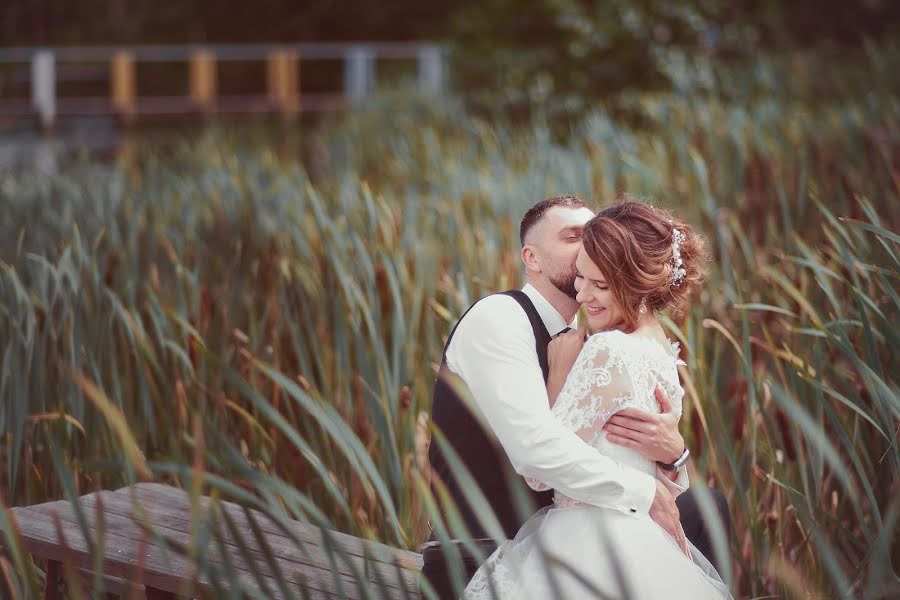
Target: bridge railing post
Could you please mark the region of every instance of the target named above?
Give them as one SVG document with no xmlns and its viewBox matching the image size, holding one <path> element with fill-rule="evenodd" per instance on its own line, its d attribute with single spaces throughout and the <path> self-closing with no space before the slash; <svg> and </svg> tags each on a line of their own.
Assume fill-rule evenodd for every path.
<svg viewBox="0 0 900 600">
<path fill-rule="evenodd" d="M 444 84 L 444 71 L 443 56 L 440 47 L 433 45 L 422 45 L 418 51 L 418 78 L 420 90 L 424 93 L 432 95 L 438 94 L 442 91 Z"/>
<path fill-rule="evenodd" d="M 206 112 L 211 112 L 215 108 L 217 88 L 216 56 L 208 50 L 202 49 L 193 52 L 190 58 L 190 98 L 197 107 Z"/>
<path fill-rule="evenodd" d="M 124 121 L 128 122 L 132 121 L 136 113 L 136 83 L 134 55 L 131 51 L 120 50 L 113 55 L 110 66 L 111 72 L 111 102 L 114 108 L 122 117 Z"/>
<path fill-rule="evenodd" d="M 294 117 L 299 111 L 300 104 L 299 85 L 299 56 L 297 52 L 293 51 L 278 50 L 269 54 L 267 61 L 267 79 L 268 93 L 270 100 L 274 102 L 284 117 L 289 119 Z"/>
<path fill-rule="evenodd" d="M 344 90 L 346 99 L 352 104 L 358 104 L 374 92 L 375 86 L 375 55 L 370 48 L 363 46 L 352 46 L 345 54 Z"/>
<path fill-rule="evenodd" d="M 53 125 L 56 115 L 56 79 L 55 56 L 53 52 L 48 50 L 39 50 L 33 54 L 31 64 L 31 81 L 32 105 L 37 113 L 42 127 L 48 128 Z"/>
</svg>

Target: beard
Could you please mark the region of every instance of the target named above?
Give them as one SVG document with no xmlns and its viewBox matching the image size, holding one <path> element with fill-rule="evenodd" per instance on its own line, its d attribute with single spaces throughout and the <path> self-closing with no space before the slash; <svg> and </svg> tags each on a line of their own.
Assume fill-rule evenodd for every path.
<svg viewBox="0 0 900 600">
<path fill-rule="evenodd" d="M 563 293 L 573 299 L 576 299 L 577 291 L 575 287 L 576 271 L 573 265 L 563 272 L 555 274 L 548 278 L 551 284 Z"/>
</svg>

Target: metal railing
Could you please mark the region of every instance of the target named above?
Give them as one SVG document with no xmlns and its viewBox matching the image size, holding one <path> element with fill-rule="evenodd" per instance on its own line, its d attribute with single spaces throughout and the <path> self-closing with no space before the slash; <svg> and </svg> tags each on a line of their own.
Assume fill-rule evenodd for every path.
<svg viewBox="0 0 900 600">
<path fill-rule="evenodd" d="M 418 85 L 424 93 L 439 94 L 445 85 L 446 73 L 444 50 L 436 44 L 420 43 L 297 43 L 293 44 L 236 44 L 193 46 L 166 45 L 121 47 L 0 48 L 0 65 L 14 63 L 29 64 L 30 98 L 24 100 L 0 96 L 0 116 L 36 116 L 43 127 L 50 127 L 62 116 L 93 115 L 114 115 L 128 123 L 143 115 L 231 112 L 277 112 L 290 119 L 303 110 L 319 110 L 360 103 L 374 93 L 376 80 L 376 62 L 380 60 L 416 60 Z M 138 94 L 138 65 L 142 62 L 157 62 L 187 63 L 188 69 L 185 94 L 177 96 L 150 96 Z M 85 64 L 100 63 L 108 68 L 108 94 L 104 96 L 67 96 L 58 93 L 58 66 L 68 64 Z M 258 94 L 221 94 L 218 83 L 218 65 L 228 61 L 260 61 L 265 66 L 266 89 Z M 301 94 L 301 61 L 338 60 L 343 61 L 343 88 L 340 92 Z"/>
</svg>

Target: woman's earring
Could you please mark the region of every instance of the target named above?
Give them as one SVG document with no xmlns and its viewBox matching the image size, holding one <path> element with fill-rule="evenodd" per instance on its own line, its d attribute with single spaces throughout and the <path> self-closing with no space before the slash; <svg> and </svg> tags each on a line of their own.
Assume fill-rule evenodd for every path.
<svg viewBox="0 0 900 600">
<path fill-rule="evenodd" d="M 642 314 L 646 314 L 647 312 L 647 306 L 645 300 L 640 301 L 639 309 L 639 313 Z"/>
</svg>

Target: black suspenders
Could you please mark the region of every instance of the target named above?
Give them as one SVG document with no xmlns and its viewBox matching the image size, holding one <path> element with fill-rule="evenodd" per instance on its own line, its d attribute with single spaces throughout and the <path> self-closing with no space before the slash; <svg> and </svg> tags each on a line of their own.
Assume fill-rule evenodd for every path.
<svg viewBox="0 0 900 600">
<path fill-rule="evenodd" d="M 545 382 L 549 373 L 547 350 L 551 337 L 536 309 L 527 294 L 520 290 L 510 290 L 499 293 L 511 297 L 517 301 L 528 317 L 531 324 L 535 339 L 535 346 Z M 446 352 L 458 326 L 475 304 L 472 304 L 453 327 L 445 345 L 441 359 L 446 362 Z"/>
</svg>

